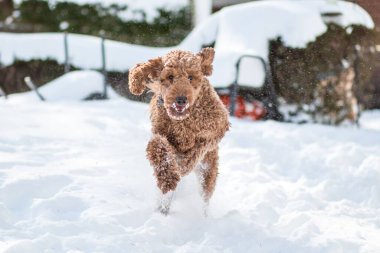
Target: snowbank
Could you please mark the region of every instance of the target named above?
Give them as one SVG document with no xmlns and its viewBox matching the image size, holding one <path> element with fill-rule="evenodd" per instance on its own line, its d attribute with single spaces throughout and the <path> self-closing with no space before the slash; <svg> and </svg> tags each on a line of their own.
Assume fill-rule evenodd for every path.
<svg viewBox="0 0 380 253">
<path fill-rule="evenodd" d="M 105 102 L 51 103 L 17 103 L 0 99 L 0 115 L 3 120 L 0 127 L 0 253 L 39 253 L 43 252 L 66 253 L 87 253 L 94 252 L 113 253 L 136 252 L 288 252 L 297 253 L 354 252 L 369 253 L 380 252 L 380 132 L 372 130 L 305 125 L 283 124 L 269 121 L 256 123 L 232 120 L 232 128 L 220 145 L 220 172 L 215 193 L 209 208 L 209 216 L 205 219 L 195 176 L 191 174 L 180 183 L 172 208 L 172 213 L 166 217 L 154 212 L 156 191 L 152 170 L 145 156 L 145 146 L 151 136 L 147 105 L 116 99 Z"/>
<path fill-rule="evenodd" d="M 63 101 L 78 101 L 82 100 L 88 96 L 93 93 L 103 93 L 103 75 L 96 71 L 74 71 L 66 74 L 46 84 L 38 89 L 39 93 L 48 101 L 52 102 Z M 19 102 L 26 103 L 35 102 L 40 100 L 35 92 L 31 91 L 24 93 L 20 94 L 16 94 L 9 96 L 9 100 L 13 102 Z M 107 91 L 110 98 L 114 98 L 118 97 L 118 96 L 113 89 L 109 87 Z"/>
<path fill-rule="evenodd" d="M 325 0 L 305 1 L 283 0 L 266 0 L 237 5 L 226 8 L 215 14 L 194 29 L 180 45 L 170 48 L 153 48 L 111 41 L 106 41 L 107 61 L 108 70 L 125 71 L 138 63 L 157 56 L 162 55 L 175 48 L 197 52 L 203 46 L 215 42 L 216 53 L 214 67 L 214 73 L 210 80 L 216 86 L 226 86 L 234 82 L 236 61 L 242 54 L 252 54 L 267 59 L 268 51 L 268 41 L 281 36 L 286 44 L 293 47 L 304 47 L 327 30 L 321 14 L 330 11 L 342 13 L 340 20 L 342 25 L 359 24 L 372 28 L 374 24 L 367 12 L 357 5 L 343 1 L 331 1 Z M 16 58 L 26 60 L 34 58 L 44 59 L 49 58 L 57 59 L 61 64 L 64 60 L 63 34 L 18 34 L 0 33 L 0 42 L 1 62 L 6 65 L 11 64 Z M 95 37 L 70 34 L 69 39 L 69 46 L 70 62 L 79 68 L 92 69 L 101 67 L 101 60 L 100 39 Z M 263 70 L 259 69 L 252 70 L 253 73 Z"/>
</svg>

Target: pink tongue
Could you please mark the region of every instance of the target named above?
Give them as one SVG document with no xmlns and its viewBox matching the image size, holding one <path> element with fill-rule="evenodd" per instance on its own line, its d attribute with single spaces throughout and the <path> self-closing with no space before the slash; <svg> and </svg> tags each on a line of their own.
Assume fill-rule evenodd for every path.
<svg viewBox="0 0 380 253">
<path fill-rule="evenodd" d="M 183 112 L 185 107 L 186 106 L 176 105 L 176 110 L 180 112 Z"/>
</svg>

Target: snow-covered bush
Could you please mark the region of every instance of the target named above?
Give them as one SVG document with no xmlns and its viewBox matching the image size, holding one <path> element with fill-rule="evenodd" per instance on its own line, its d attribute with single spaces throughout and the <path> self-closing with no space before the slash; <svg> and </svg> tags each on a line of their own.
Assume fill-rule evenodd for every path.
<svg viewBox="0 0 380 253">
<path fill-rule="evenodd" d="M 314 101 L 314 110 L 311 111 L 313 118 L 318 122 L 337 125 L 347 120 L 356 123 L 358 122 L 358 114 L 359 110 L 357 101 L 352 88 L 354 83 L 355 75 L 355 70 L 351 67 L 344 70 L 337 76 L 331 76 L 322 80 L 322 81 L 317 84 L 316 93 L 316 101 Z"/>
<path fill-rule="evenodd" d="M 0 84 L 4 90 L 8 94 L 17 93 L 27 91 L 29 90 L 24 81 L 24 76 L 30 76 L 37 86 L 42 85 L 58 77 L 64 73 L 64 65 L 60 64 L 55 60 L 49 59 L 44 60 L 29 60 L 31 61 L 16 60 L 12 65 L 0 68 Z M 72 69 L 76 69 L 73 66 Z"/>
<path fill-rule="evenodd" d="M 12 13 L 13 9 L 13 1 L 11 0 L 3 0 L 1 1 L 0 2 L 0 20 L 2 20 L 9 16 Z"/>
<path fill-rule="evenodd" d="M 316 122 L 338 124 L 347 119 L 353 121 L 357 118 L 358 110 L 353 110 L 356 106 L 357 99 L 360 104 L 366 104 L 366 100 L 369 95 L 372 85 L 369 81 L 373 73 L 373 68 L 369 67 L 375 65 L 375 54 L 374 45 L 375 31 L 359 26 L 351 26 L 345 29 L 338 25 L 330 24 L 327 31 L 312 42 L 308 44 L 306 48 L 293 48 L 285 46 L 281 39 L 270 41 L 270 62 L 273 74 L 273 79 L 278 93 L 287 103 L 297 105 L 297 111 L 309 113 Z"/>
</svg>

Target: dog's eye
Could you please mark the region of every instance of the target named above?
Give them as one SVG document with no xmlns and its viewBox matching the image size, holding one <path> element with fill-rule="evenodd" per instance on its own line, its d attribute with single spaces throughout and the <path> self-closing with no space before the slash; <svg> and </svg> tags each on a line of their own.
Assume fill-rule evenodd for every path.
<svg viewBox="0 0 380 253">
<path fill-rule="evenodd" d="M 169 75 L 168 78 L 169 80 L 173 80 L 174 78 L 174 76 L 173 75 Z"/>
<path fill-rule="evenodd" d="M 188 78 L 190 81 L 193 80 L 193 76 L 189 75 L 191 76 L 188 76 Z"/>
</svg>

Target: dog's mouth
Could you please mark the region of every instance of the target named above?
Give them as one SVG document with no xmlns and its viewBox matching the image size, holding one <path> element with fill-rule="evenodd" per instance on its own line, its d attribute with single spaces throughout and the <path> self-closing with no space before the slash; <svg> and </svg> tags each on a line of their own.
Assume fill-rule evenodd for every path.
<svg viewBox="0 0 380 253">
<path fill-rule="evenodd" d="M 169 116 L 177 120 L 182 120 L 186 118 L 189 114 L 189 110 L 190 104 L 188 103 L 181 105 L 178 104 L 174 102 L 170 107 L 168 111 Z"/>
<path fill-rule="evenodd" d="M 171 108 L 173 108 L 177 113 L 181 114 L 185 112 L 189 107 L 190 106 L 189 103 L 183 104 L 185 105 L 180 105 L 174 102 L 171 106 Z"/>
</svg>

